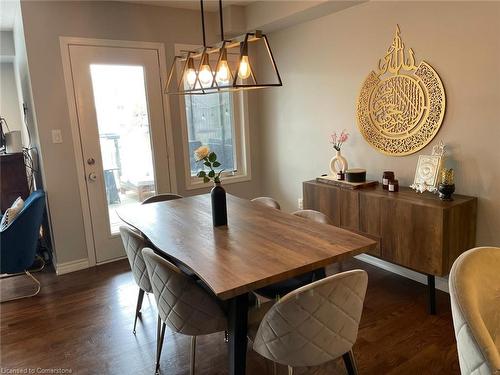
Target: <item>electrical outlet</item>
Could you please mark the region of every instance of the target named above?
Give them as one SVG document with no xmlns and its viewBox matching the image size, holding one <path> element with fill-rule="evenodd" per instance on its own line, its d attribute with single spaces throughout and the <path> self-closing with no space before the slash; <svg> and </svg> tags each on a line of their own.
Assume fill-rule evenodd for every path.
<svg viewBox="0 0 500 375">
<path fill-rule="evenodd" d="M 303 208 L 303 198 L 298 198 L 298 207 L 301 211 Z"/>
<path fill-rule="evenodd" d="M 59 144 L 63 142 L 62 135 L 62 133 L 60 129 L 52 129 L 52 142 L 55 144 Z"/>
</svg>

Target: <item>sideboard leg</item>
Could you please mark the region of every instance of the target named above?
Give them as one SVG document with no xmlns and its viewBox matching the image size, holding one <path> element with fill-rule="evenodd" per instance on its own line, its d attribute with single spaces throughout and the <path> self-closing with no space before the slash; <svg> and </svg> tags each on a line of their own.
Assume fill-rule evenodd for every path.
<svg viewBox="0 0 500 375">
<path fill-rule="evenodd" d="M 427 275 L 428 293 L 428 306 L 429 314 L 434 315 L 436 315 L 436 299 L 435 280 L 435 276 L 433 275 Z"/>
</svg>

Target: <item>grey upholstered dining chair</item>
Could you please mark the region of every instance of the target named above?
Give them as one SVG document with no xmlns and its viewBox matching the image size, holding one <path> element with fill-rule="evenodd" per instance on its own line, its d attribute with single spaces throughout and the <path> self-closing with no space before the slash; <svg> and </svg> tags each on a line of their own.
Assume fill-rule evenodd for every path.
<svg viewBox="0 0 500 375">
<path fill-rule="evenodd" d="M 251 202 L 253 202 L 267 206 L 273 208 L 280 210 L 280 206 L 278 202 L 272 198 L 268 197 L 258 197 L 251 200 Z"/>
<path fill-rule="evenodd" d="M 142 202 L 142 204 L 146 204 L 158 202 L 169 201 L 171 200 L 183 198 L 182 196 L 177 194 L 171 193 L 167 193 L 163 194 L 158 194 L 150 197 L 146 199 Z"/>
<path fill-rule="evenodd" d="M 266 358 L 276 363 L 287 365 L 291 375 L 294 367 L 318 366 L 342 356 L 349 374 L 357 374 L 356 365 L 352 351 L 352 347 L 357 338 L 359 323 L 361 318 L 368 278 L 367 273 L 362 270 L 352 270 L 330 276 L 298 289 L 288 294 L 275 303 L 264 316 L 260 323 L 249 326 L 249 337 L 253 342 L 253 349 Z"/>
<path fill-rule="evenodd" d="M 461 375 L 481 375 L 500 374 L 500 247 L 480 247 L 469 250 L 458 257 L 452 267 L 449 277 L 449 288 L 453 320 L 458 352 Z"/>
<path fill-rule="evenodd" d="M 159 371 L 161 354 L 165 332 L 166 325 L 175 332 L 191 336 L 191 358 L 190 375 L 194 374 L 196 345 L 196 336 L 225 331 L 227 324 L 226 316 L 217 300 L 192 279 L 182 273 L 178 267 L 156 254 L 149 247 L 142 250 L 158 309 L 157 348 L 155 373 Z"/>
<path fill-rule="evenodd" d="M 293 215 L 301 217 L 310 220 L 320 223 L 325 224 L 333 225 L 332 221 L 324 214 L 318 211 L 307 209 L 303 210 L 299 210 L 292 213 Z"/>
<path fill-rule="evenodd" d="M 127 257 L 131 267 L 132 273 L 136 283 L 139 287 L 133 330 L 134 335 L 136 332 L 136 327 L 138 316 L 140 313 L 145 292 L 150 293 L 152 290 L 145 263 L 141 251 L 146 245 L 145 241 L 141 234 L 140 234 L 131 228 L 126 226 L 119 226 L 120 233 Z"/>
</svg>

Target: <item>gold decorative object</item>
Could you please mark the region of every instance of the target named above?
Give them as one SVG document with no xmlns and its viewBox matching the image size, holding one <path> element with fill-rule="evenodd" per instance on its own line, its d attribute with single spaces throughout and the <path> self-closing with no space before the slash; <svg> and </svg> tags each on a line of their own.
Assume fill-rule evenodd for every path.
<svg viewBox="0 0 500 375">
<path fill-rule="evenodd" d="M 445 91 L 439 76 L 429 64 L 423 61 L 416 65 L 414 53 L 411 47 L 406 54 L 404 43 L 401 38 L 399 26 L 397 26 L 395 35 L 392 43 L 383 59 L 379 60 L 377 72 L 372 71 L 365 80 L 362 86 L 357 105 L 357 118 L 358 126 L 365 140 L 382 153 L 397 156 L 402 156 L 414 153 L 426 146 L 436 135 L 442 123 L 445 112 Z"/>
<path fill-rule="evenodd" d="M 443 168 L 441 172 L 441 179 L 440 183 L 446 185 L 453 185 L 454 183 L 454 170 L 452 169 Z"/>
</svg>

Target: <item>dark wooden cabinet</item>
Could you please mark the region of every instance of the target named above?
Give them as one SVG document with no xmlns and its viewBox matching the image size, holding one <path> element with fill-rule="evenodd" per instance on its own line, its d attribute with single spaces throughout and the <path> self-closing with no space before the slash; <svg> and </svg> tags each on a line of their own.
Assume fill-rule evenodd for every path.
<svg viewBox="0 0 500 375">
<path fill-rule="evenodd" d="M 17 153 L 13 154 L 0 154 L 0 199 L 1 211 L 3 212 L 12 205 L 13 202 L 19 197 L 26 199 L 29 194 L 29 189 L 27 179 L 26 169 L 24 161 L 24 157 L 22 153 Z"/>
<path fill-rule="evenodd" d="M 455 259 L 463 252 L 475 246 L 477 206 L 477 198 L 458 195 L 454 195 L 454 201 L 441 201 L 436 195 L 429 193 L 420 194 L 408 188 L 402 187 L 399 192 L 391 193 L 378 186 L 354 190 L 312 181 L 303 182 L 303 200 L 304 208 L 318 210 L 329 216 L 335 225 L 364 235 L 378 241 L 379 246 L 369 253 L 385 260 L 428 275 L 439 276 L 447 275 Z"/>
</svg>

